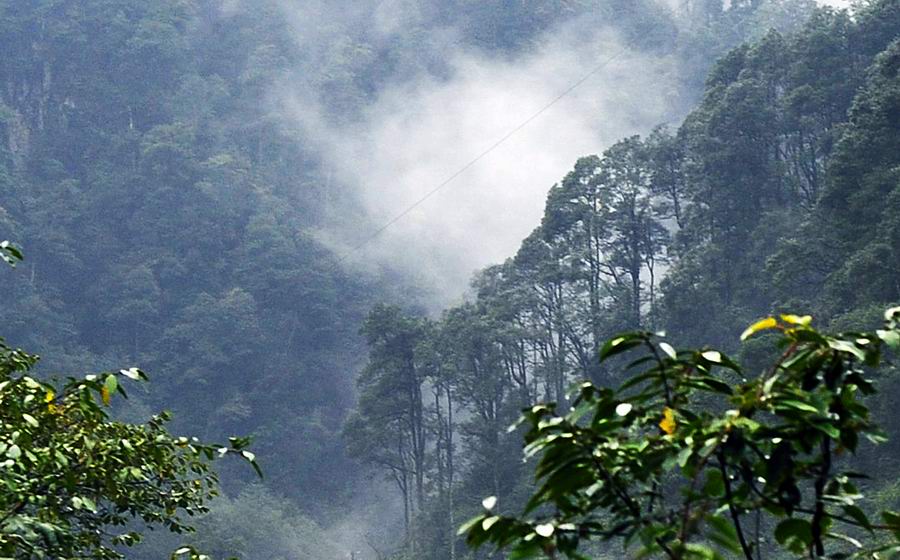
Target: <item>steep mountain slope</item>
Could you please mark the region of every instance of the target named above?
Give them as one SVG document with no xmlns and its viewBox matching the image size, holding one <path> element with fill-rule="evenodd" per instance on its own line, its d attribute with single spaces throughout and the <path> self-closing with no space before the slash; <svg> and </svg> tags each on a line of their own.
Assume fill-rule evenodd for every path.
<svg viewBox="0 0 900 560">
<path fill-rule="evenodd" d="M 342 491 L 341 484 L 323 473 L 316 461 L 330 462 L 337 472 L 347 468 L 340 445 L 331 437 L 352 397 L 346 389 L 352 378 L 355 330 L 372 287 L 342 272 L 328 252 L 307 232 L 303 200 L 311 195 L 300 187 L 287 196 L 283 187 L 299 163 L 288 142 L 271 127 L 244 128 L 263 72 L 278 70 L 253 58 L 259 36 L 233 46 L 227 57 L 202 28 L 205 6 L 176 2 L 13 2 L 3 7 L 3 125 L 3 234 L 22 241 L 28 262 L 8 280 L 9 304 L 2 310 L 5 338 L 51 357 L 46 370 L 64 373 L 93 365 L 140 364 L 155 375 L 154 391 L 140 399 L 148 409 L 173 408 L 182 427 L 216 438 L 235 431 L 257 434 L 260 451 L 280 449 L 268 466 L 269 477 L 287 489 L 302 488 L 313 504 Z M 289 438 L 301 439 L 304 447 L 280 443 Z"/>
</svg>

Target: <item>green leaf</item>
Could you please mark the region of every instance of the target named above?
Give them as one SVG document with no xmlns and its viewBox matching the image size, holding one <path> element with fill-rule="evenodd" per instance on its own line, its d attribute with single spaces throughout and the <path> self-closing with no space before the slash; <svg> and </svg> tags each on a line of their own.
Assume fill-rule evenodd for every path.
<svg viewBox="0 0 900 560">
<path fill-rule="evenodd" d="M 829 437 L 836 440 L 841 438 L 841 433 L 838 427 L 833 424 L 829 422 L 818 422 L 813 424 L 815 428 L 819 430 L 825 434 Z"/>
<path fill-rule="evenodd" d="M 890 526 L 893 531 L 900 531 L 900 513 L 895 512 L 891 511 L 882 511 L 881 514 L 882 518 L 886 524 Z"/>
<path fill-rule="evenodd" d="M 846 515 L 856 521 L 859 525 L 867 530 L 871 533 L 874 530 L 870 521 L 862 509 L 854 505 L 843 505 L 842 509 Z"/>
<path fill-rule="evenodd" d="M 900 317 L 900 306 L 898 306 L 887 309 L 884 314 L 884 318 L 886 322 L 891 322 L 897 320 L 898 317 Z"/>
<path fill-rule="evenodd" d="M 481 529 L 484 531 L 489 531 L 491 527 L 495 525 L 499 521 L 500 521 L 502 517 L 494 515 L 495 516 L 490 516 L 483 519 L 481 523 Z"/>
<path fill-rule="evenodd" d="M 900 332 L 893 330 L 877 330 L 876 333 L 879 338 L 890 348 L 896 352 L 900 352 Z"/>
<path fill-rule="evenodd" d="M 141 371 L 137 368 L 130 368 L 126 369 L 119 370 L 121 374 L 126 377 L 133 380 L 141 380 L 145 377 Z"/>
<path fill-rule="evenodd" d="M 108 375 L 105 379 L 104 386 L 111 395 L 118 387 L 118 381 L 116 375 Z"/>
<path fill-rule="evenodd" d="M 858 540 L 854 538 L 847 535 L 831 532 L 827 532 L 826 536 L 840 540 L 849 543 L 855 547 L 859 549 L 863 548 L 863 544 Z"/>
<path fill-rule="evenodd" d="M 693 454 L 693 449 L 690 447 L 685 447 L 677 454 L 676 461 L 679 467 L 684 468 L 687 464 Z"/>
<path fill-rule="evenodd" d="M 722 362 L 722 355 L 719 351 L 710 350 L 708 351 L 702 352 L 701 356 L 706 360 L 710 362 L 718 364 Z"/>
<path fill-rule="evenodd" d="M 110 374 L 106 376 L 100 392 L 103 404 L 108 406 L 110 404 L 112 395 L 118 387 L 118 382 L 115 375 Z"/>
<path fill-rule="evenodd" d="M 812 543 L 812 527 L 809 521 L 797 518 L 790 518 L 783 521 L 776 526 L 774 533 L 777 542 L 790 548 L 796 550 L 793 544 L 798 543 L 802 544 L 803 549 L 807 547 Z"/>
<path fill-rule="evenodd" d="M 786 399 L 777 401 L 776 406 L 780 406 L 785 408 L 789 408 L 805 412 L 816 413 L 821 412 L 816 407 L 807 403 L 801 401 L 790 399 Z"/>
<path fill-rule="evenodd" d="M 16 262 L 24 259 L 22 252 L 14 246 L 7 240 L 0 241 L 0 258 L 8 264 L 13 267 L 15 266 Z"/>
<path fill-rule="evenodd" d="M 677 358 L 677 354 L 674 348 L 669 344 L 665 342 L 660 342 L 659 345 L 660 349 L 673 360 Z"/>
<path fill-rule="evenodd" d="M 851 354 L 861 362 L 866 362 L 866 356 L 865 352 L 850 341 L 839 339 L 829 338 L 828 341 L 829 347 L 837 351 Z"/>
<path fill-rule="evenodd" d="M 713 391 L 726 395 L 733 395 L 733 390 L 732 386 L 720 380 L 710 376 L 698 376 L 692 380 Z"/>
<path fill-rule="evenodd" d="M 714 542 L 720 546 L 736 554 L 741 554 L 742 551 L 736 530 L 732 522 L 719 515 L 711 515 L 707 517 L 707 521 L 711 529 L 710 538 Z"/>
<path fill-rule="evenodd" d="M 470 519 L 460 526 L 457 532 L 457 536 L 462 536 L 468 533 L 477 526 L 485 519 L 485 515 L 479 515 Z"/>
<path fill-rule="evenodd" d="M 97 507 L 95 503 L 91 498 L 82 495 L 81 499 L 84 507 L 92 512 L 97 512 Z"/>
<path fill-rule="evenodd" d="M 618 416 L 623 417 L 627 416 L 633 409 L 633 405 L 630 403 L 624 402 L 617 405 L 615 409 L 615 412 Z"/>
<path fill-rule="evenodd" d="M 538 542 L 533 540 L 519 543 L 511 550 L 506 560 L 524 560 L 543 557 L 543 549 Z"/>
<path fill-rule="evenodd" d="M 615 337 L 607 341 L 600 350 L 600 362 L 605 361 L 611 357 L 626 351 L 642 344 L 644 339 L 643 335 L 636 333 L 627 333 Z"/>
<path fill-rule="evenodd" d="M 720 471 L 718 470 L 707 470 L 707 478 L 702 492 L 707 496 L 716 497 L 724 496 L 725 490 L 724 480 Z"/>
<path fill-rule="evenodd" d="M 722 560 L 720 555 L 719 555 L 711 548 L 705 545 L 697 543 L 689 543 L 684 545 L 685 551 L 683 558 L 686 560 L 691 560 L 695 559 L 700 560 Z"/>
</svg>

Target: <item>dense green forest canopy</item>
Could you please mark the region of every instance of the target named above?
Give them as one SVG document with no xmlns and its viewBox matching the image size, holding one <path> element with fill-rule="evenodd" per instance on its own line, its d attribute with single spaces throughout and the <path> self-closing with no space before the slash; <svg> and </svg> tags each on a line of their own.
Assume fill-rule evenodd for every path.
<svg viewBox="0 0 900 560">
<path fill-rule="evenodd" d="M 1 270 L 3 338 L 44 356 L 39 373 L 77 374 L 138 364 L 154 376 L 153 390 L 132 393 L 130 407 L 114 407 L 114 414 L 131 421 L 171 407 L 177 430 L 216 440 L 234 432 L 250 435 L 268 477 L 261 487 L 246 470 L 223 467 L 225 497 L 203 522 L 199 545 L 218 555 L 324 558 L 409 554 L 416 558 L 461 558 L 489 553 L 467 551 L 454 530 L 489 494 L 513 508 L 532 490 L 531 468 L 521 462 L 520 434 L 505 431 L 523 407 L 542 400 L 564 403 L 568 385 L 584 377 L 601 386 L 621 380 L 597 355 L 599 342 L 624 329 L 666 329 L 677 344 L 710 343 L 729 351 L 743 326 L 774 311 L 809 311 L 821 326 L 842 330 L 874 326 L 884 308 L 900 300 L 897 207 L 900 6 L 893 0 L 861 1 L 852 13 L 819 8 L 810 0 L 690 1 L 673 6 L 654 0 L 483 2 L 429 0 L 413 8 L 378 2 L 322 2 L 183 0 L 10 0 L 0 3 L 0 238 L 19 241 L 27 258 L 15 271 Z M 643 56 L 673 56 L 678 62 L 673 121 L 580 159 L 549 193 L 542 221 L 510 260 L 477 273 L 468 300 L 436 318 L 422 313 L 433 306 L 401 268 L 361 272 L 340 259 L 322 237 L 337 198 L 346 220 L 372 232 L 363 205 L 333 180 L 313 142 L 294 126 L 276 93 L 288 84 L 303 90 L 329 126 L 355 122 L 380 91 L 423 74 L 442 81 L 453 78 L 446 52 L 456 46 L 510 60 L 535 49 L 565 21 L 609 27 Z M 770 359 L 765 345 L 751 342 L 739 351 L 751 368 Z M 147 557 L 158 557 L 172 543 L 148 543 Z M 400 14 L 388 33 L 376 24 L 386 14 Z M 894 398 L 887 383 L 875 409 Z M 880 495 L 889 502 L 894 489 L 882 480 Z M 874 466 L 897 450 L 889 443 Z"/>
</svg>

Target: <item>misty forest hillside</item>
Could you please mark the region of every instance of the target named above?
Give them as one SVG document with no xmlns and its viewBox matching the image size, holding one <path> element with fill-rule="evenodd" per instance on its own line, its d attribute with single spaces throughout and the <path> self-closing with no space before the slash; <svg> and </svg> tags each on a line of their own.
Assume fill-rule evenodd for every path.
<svg viewBox="0 0 900 560">
<path fill-rule="evenodd" d="M 854 13 L 819 11 L 799 30 L 789 33 L 772 31 L 727 53 L 710 70 L 702 100 L 677 129 L 658 128 L 617 142 L 598 155 L 585 156 L 550 190 L 541 223 L 507 262 L 482 270 L 473 280 L 473 298 L 432 321 L 393 307 L 376 307 L 364 328 L 370 347 L 369 364 L 359 379 L 360 399 L 346 431 L 354 455 L 396 476 L 409 513 L 408 546 L 413 558 L 444 547 L 434 558 L 455 557 L 454 521 L 478 513 L 478 497 L 496 496 L 506 512 L 520 510 L 530 492 L 532 468 L 520 459 L 521 433 L 507 431 L 524 407 L 536 402 L 555 402 L 565 409 L 569 387 L 580 378 L 613 387 L 627 379 L 599 360 L 599 347 L 617 333 L 637 328 L 667 332 L 677 344 L 708 345 L 739 352 L 744 362 L 761 367 L 774 357 L 764 339 L 737 347 L 738 334 L 760 316 L 803 310 L 834 330 L 863 330 L 878 326 L 884 309 L 900 300 L 896 199 L 900 105 L 898 83 L 900 4 L 876 1 Z M 882 374 L 883 408 L 879 416 L 893 426 L 889 405 L 897 397 L 890 369 Z M 860 460 L 876 472 L 893 472 L 892 454 L 884 451 Z M 882 479 L 884 500 L 896 495 L 893 476 Z M 387 433 L 377 428 L 389 421 L 397 428 Z"/>
<path fill-rule="evenodd" d="M 197 545 L 217 558 L 418 559 L 500 558 L 489 550 L 470 551 L 455 531 L 492 495 L 508 510 L 520 508 L 533 488 L 532 466 L 521 460 L 521 431 L 507 431 L 524 407 L 546 400 L 566 404 L 568 387 L 583 378 L 605 387 L 623 381 L 622 373 L 597 359 L 602 341 L 624 330 L 665 330 L 677 344 L 713 344 L 761 367 L 771 357 L 765 343 L 736 344 L 745 325 L 775 312 L 810 313 L 820 325 L 839 330 L 875 328 L 885 307 L 900 303 L 900 2 L 865 0 L 847 12 L 803 0 L 661 2 L 656 0 L 555 1 L 293 2 L 285 0 L 11 0 L 0 3 L 0 238 L 18 242 L 26 258 L 15 270 L 0 270 L 2 338 L 42 356 L 40 373 L 68 375 L 138 364 L 153 381 L 114 409 L 117 418 L 140 421 L 161 408 L 174 411 L 177 430 L 211 439 L 247 434 L 266 476 L 260 483 L 244 468 L 221 466 L 224 494 L 198 522 Z M 650 122 L 624 119 L 627 136 L 584 153 L 548 185 L 543 215 L 512 256 L 473 275 L 466 297 L 438 314 L 443 285 L 423 285 L 421 271 L 383 259 L 366 264 L 365 246 L 353 251 L 384 223 L 366 201 L 380 185 L 352 185 L 323 147 L 343 140 L 328 133 L 359 130 L 380 97 L 423 79 L 442 85 L 458 78 L 448 52 L 514 65 L 566 34 L 602 28 L 638 60 L 666 60 L 665 109 Z M 890 442 L 860 464 L 884 476 L 870 483 L 885 506 L 899 506 L 893 463 L 900 448 Z M 876 411 L 896 440 L 894 369 L 881 369 Z M 128 554 L 135 558 L 164 558 L 180 541 L 158 536 Z M 601 123 L 603 114 L 582 114 L 574 120 Z"/>
</svg>

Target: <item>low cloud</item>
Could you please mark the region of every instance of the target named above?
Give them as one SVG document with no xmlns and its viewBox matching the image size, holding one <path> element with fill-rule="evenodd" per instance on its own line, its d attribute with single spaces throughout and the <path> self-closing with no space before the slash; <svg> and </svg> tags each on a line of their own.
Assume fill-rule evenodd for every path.
<svg viewBox="0 0 900 560">
<path fill-rule="evenodd" d="M 340 126 L 330 123 L 302 89 L 288 86 L 284 96 L 306 142 L 315 146 L 328 170 L 364 210 L 364 220 L 346 210 L 345 200 L 334 200 L 321 235 L 343 255 L 362 242 L 366 244 L 347 258 L 348 265 L 401 269 L 436 295 L 435 306 L 443 306 L 462 297 L 473 271 L 511 256 L 521 241 L 539 222 L 547 190 L 568 171 L 578 156 L 598 152 L 625 135 L 647 132 L 654 125 L 673 117 L 679 101 L 675 61 L 645 56 L 625 47 L 613 31 L 592 29 L 574 22 L 549 32 L 534 50 L 516 57 L 498 57 L 462 49 L 447 54 L 449 77 L 422 76 L 383 88 L 357 121 Z M 591 71 L 600 67 L 595 74 L 435 194 L 369 242 L 370 235 L 456 172 Z"/>
</svg>

